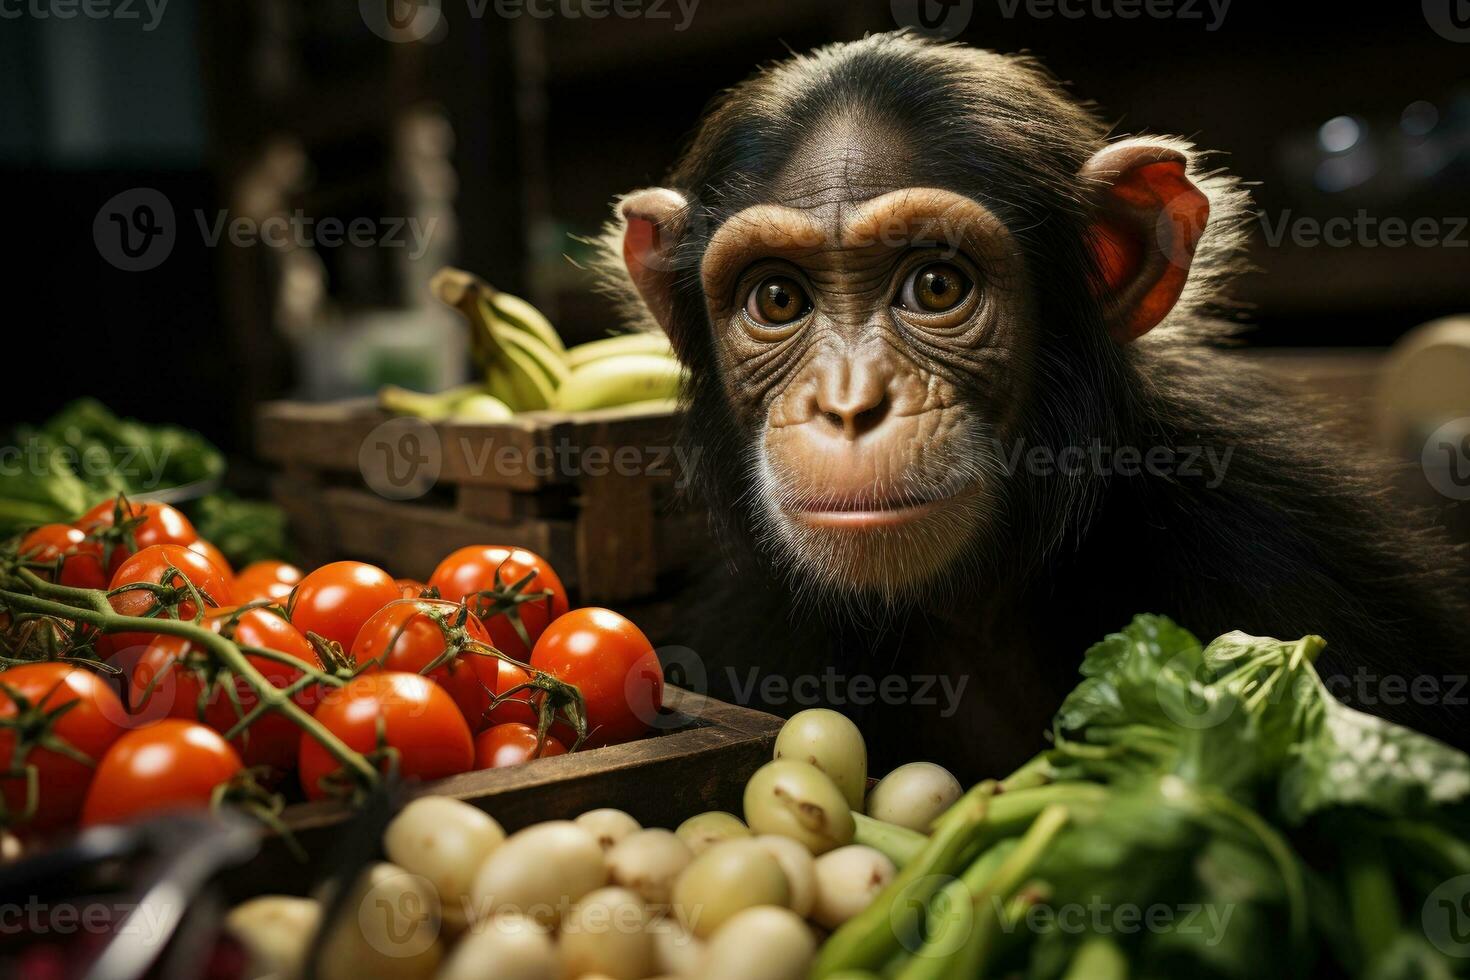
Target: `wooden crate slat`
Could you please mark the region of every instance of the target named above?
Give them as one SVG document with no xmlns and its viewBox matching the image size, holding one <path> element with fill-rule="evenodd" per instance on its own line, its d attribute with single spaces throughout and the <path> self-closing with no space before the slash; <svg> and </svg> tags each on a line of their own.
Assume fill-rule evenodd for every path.
<svg viewBox="0 0 1470 980">
<path fill-rule="evenodd" d="M 283 464 L 298 463 L 316 469 L 349 472 L 359 471 L 359 453 L 363 442 L 383 418 L 368 401 L 355 400 L 321 404 L 297 403 L 269 403 L 262 407 L 257 421 L 256 438 L 257 451 L 264 459 Z"/>
<path fill-rule="evenodd" d="M 614 807 L 628 812 L 644 826 L 673 828 L 693 814 L 715 809 L 741 813 L 744 785 L 757 768 L 769 761 L 783 719 L 667 685 L 664 718 L 681 727 L 629 743 L 549 758 L 503 769 L 472 772 L 405 788 L 405 796 L 444 795 L 461 799 L 492 815 L 510 832 L 540 821 L 570 818 L 593 808 Z M 339 802 L 321 801 L 290 805 L 282 815 L 283 823 L 311 857 L 305 865 L 293 859 L 279 838 L 270 838 L 258 858 L 230 873 L 226 887 L 234 901 L 266 892 L 303 894 L 334 869 L 330 863 L 340 842 L 375 848 L 382 829 Z"/>
<path fill-rule="evenodd" d="M 653 593 L 659 569 L 655 547 L 655 515 L 651 483 L 642 477 L 609 474 L 582 480 L 581 507 L 576 526 L 578 576 L 583 588 L 607 601 L 618 601 Z"/>
<path fill-rule="evenodd" d="M 574 487 L 546 487 L 531 493 L 478 484 L 460 484 L 455 490 L 455 509 L 466 517 L 496 523 L 519 521 L 534 518 L 558 518 L 571 519 L 575 517 L 577 506 Z"/>
<path fill-rule="evenodd" d="M 397 503 L 366 489 L 358 458 L 374 430 L 389 419 L 369 398 L 325 404 L 278 402 L 262 406 L 257 427 L 259 452 L 284 470 L 273 483 L 276 499 L 286 508 L 305 557 L 319 563 L 348 557 L 374 561 L 402 576 L 425 577 L 446 553 L 465 544 L 490 543 L 527 547 L 547 558 L 584 603 L 613 603 L 653 596 L 660 576 L 679 571 L 708 549 L 704 517 L 678 498 L 679 460 L 672 450 L 678 420 L 663 407 L 627 407 L 575 413 L 525 412 L 504 423 L 442 423 L 433 427 L 439 442 L 440 471 L 435 486 L 427 496 Z"/>
<path fill-rule="evenodd" d="M 608 806 L 626 810 L 647 825 L 665 825 L 673 812 L 687 816 L 708 808 L 740 810 L 739 795 L 749 774 L 769 760 L 783 719 L 670 686 L 666 690 L 666 716 L 688 726 L 615 746 L 589 750 L 502 769 L 470 772 L 411 787 L 408 796 L 440 795 L 468 801 L 496 817 L 509 831 L 542 820 L 573 817 L 589 809 Z M 283 814 L 283 823 L 296 832 L 335 826 L 351 818 L 353 812 L 341 803 L 322 801 L 292 805 Z"/>
<path fill-rule="evenodd" d="M 569 482 L 568 477 L 542 461 L 553 460 L 557 436 L 565 437 L 565 430 L 543 413 L 520 413 L 511 422 L 490 424 L 469 424 L 447 423 L 438 426 L 442 450 L 441 479 L 451 483 L 484 485 L 531 492 L 543 486 Z"/>
<path fill-rule="evenodd" d="M 472 520 L 443 507 L 385 500 L 367 491 L 329 486 L 322 493 L 325 509 L 330 513 L 339 546 L 345 554 L 374 555 L 400 575 L 425 578 L 445 555 L 467 544 L 502 544 L 523 547 L 547 556 L 569 554 L 574 543 L 572 522 L 540 519 L 501 524 Z M 569 586 L 578 581 L 573 573 Z"/>
<path fill-rule="evenodd" d="M 654 525 L 654 551 L 659 572 L 685 568 L 707 557 L 712 546 L 712 533 L 707 512 L 685 508 L 680 510 L 658 512 Z"/>
</svg>

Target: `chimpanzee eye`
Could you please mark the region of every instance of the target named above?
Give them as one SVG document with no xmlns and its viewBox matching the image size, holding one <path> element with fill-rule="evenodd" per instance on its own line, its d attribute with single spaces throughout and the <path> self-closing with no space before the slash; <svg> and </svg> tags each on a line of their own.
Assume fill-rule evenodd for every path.
<svg viewBox="0 0 1470 980">
<path fill-rule="evenodd" d="M 973 285 L 969 277 L 955 265 L 947 262 L 935 262 L 917 268 L 904 282 L 897 298 L 898 305 L 915 312 L 938 313 L 953 309 L 967 297 Z"/>
<path fill-rule="evenodd" d="M 745 310 L 756 322 L 767 325 L 780 326 L 794 322 L 810 311 L 812 305 L 802 286 L 789 276 L 771 275 L 761 280 L 751 292 L 746 301 Z"/>
</svg>

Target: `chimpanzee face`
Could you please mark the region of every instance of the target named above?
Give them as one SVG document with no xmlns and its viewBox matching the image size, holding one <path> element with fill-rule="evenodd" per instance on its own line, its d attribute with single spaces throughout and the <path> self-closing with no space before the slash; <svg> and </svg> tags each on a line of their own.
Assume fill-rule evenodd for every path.
<svg viewBox="0 0 1470 980">
<path fill-rule="evenodd" d="M 758 499 L 752 502 L 757 533 L 807 579 L 843 590 L 894 597 L 930 583 L 998 522 L 1009 478 L 991 448 L 1008 440 L 1044 374 L 1035 364 L 1038 294 L 1037 260 L 979 193 L 934 180 L 910 131 L 868 111 L 829 111 L 787 146 L 757 192 L 735 208 L 713 209 L 698 198 L 713 188 L 653 189 L 624 198 L 623 256 L 634 285 L 684 358 L 697 345 L 705 345 L 698 371 L 714 371 L 732 416 L 739 420 Z M 1071 177 L 1078 209 L 1092 211 L 1087 247 L 1096 251 L 1100 297 L 1114 339 L 1126 343 L 1162 320 L 1177 298 L 1209 203 L 1187 180 L 1183 154 L 1158 143 L 1136 142 L 1107 145 Z M 770 97 L 752 102 L 761 116 L 748 158 L 762 158 L 759 139 L 776 139 Z M 955 99 L 947 81 L 936 84 L 929 105 Z M 1192 221 L 1193 235 L 1173 233 L 1180 215 Z M 970 147 L 939 147 L 939 153 L 958 157 Z M 692 232 L 690 215 L 713 223 Z M 697 281 L 700 303 L 688 299 L 690 282 Z M 669 259 L 683 248 L 684 268 Z"/>
<path fill-rule="evenodd" d="M 890 592 L 927 579 L 973 539 L 1001 490 L 984 464 L 992 438 L 1002 438 L 1024 394 L 1027 306 L 1023 260 L 1004 224 L 978 202 L 946 190 L 908 186 L 864 197 L 867 187 L 829 181 L 819 168 L 795 179 L 783 203 L 752 206 L 733 215 L 712 234 L 699 274 L 725 391 L 751 429 L 751 462 L 760 477 L 762 529 L 803 572 L 832 583 Z M 848 145 L 835 158 L 850 162 L 868 151 Z M 832 189 L 803 194 L 800 185 Z"/>
</svg>

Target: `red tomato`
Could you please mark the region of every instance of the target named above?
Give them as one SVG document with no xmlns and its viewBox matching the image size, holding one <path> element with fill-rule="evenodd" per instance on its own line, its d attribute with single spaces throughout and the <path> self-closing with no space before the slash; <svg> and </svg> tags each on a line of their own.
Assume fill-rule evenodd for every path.
<svg viewBox="0 0 1470 980">
<path fill-rule="evenodd" d="M 162 609 L 159 596 L 147 589 L 133 589 L 109 596 L 109 601 L 116 613 L 131 616 L 158 616 L 190 620 L 196 615 L 195 602 L 182 591 L 185 579 L 198 590 L 207 606 L 223 606 L 233 602 L 230 586 L 223 573 L 204 557 L 184 546 L 167 544 L 147 547 L 126 560 L 118 569 L 108 588 L 115 591 L 123 586 L 144 583 L 168 585 L 178 590 L 175 610 Z M 118 651 L 147 645 L 155 634 L 148 632 L 110 634 L 111 650 Z M 167 569 L 171 566 L 184 574 L 168 576 Z"/>
<path fill-rule="evenodd" d="M 245 680 L 220 668 L 204 650 L 197 650 L 182 637 L 159 635 L 154 638 L 133 668 L 129 684 L 131 704 L 140 719 L 151 721 L 165 716 L 200 722 L 223 734 L 258 704 L 258 696 Z M 240 613 L 235 606 L 206 612 L 206 625 L 242 646 L 274 650 L 314 668 L 320 663 L 309 642 L 280 613 L 257 607 Z M 300 728 L 280 712 L 269 712 L 253 722 L 249 730 L 232 743 L 248 766 L 266 765 L 282 771 L 294 766 Z M 276 687 L 287 688 L 301 677 L 303 671 L 261 655 L 246 654 L 246 659 Z M 297 704 L 310 713 L 320 697 L 314 684 L 292 696 Z"/>
<path fill-rule="evenodd" d="M 446 634 L 434 617 L 442 618 L 455 643 L 462 643 L 467 639 L 489 644 L 489 636 L 477 618 L 468 613 L 461 627 L 464 637 L 454 637 L 455 624 L 465 607 L 445 600 L 400 599 L 389 604 L 372 615 L 359 631 L 351 649 L 352 659 L 359 664 L 377 664 L 367 669 L 418 673 L 446 652 Z M 426 675 L 451 695 L 473 732 L 485 727 L 484 715 L 489 707 L 497 678 L 496 657 L 470 652 L 462 652 Z"/>
<path fill-rule="evenodd" d="M 488 545 L 475 545 L 458 549 L 443 560 L 430 577 L 428 585 L 439 589 L 443 598 L 457 602 L 467 602 L 472 610 L 484 623 L 498 649 L 524 663 L 547 624 L 568 611 L 566 590 L 558 576 L 545 559 L 525 549 Z M 518 618 L 528 637 L 529 644 L 521 640 L 512 617 Z M 547 597 L 517 602 L 516 598 L 549 591 Z M 528 576 L 529 580 L 517 590 L 516 585 Z"/>
<path fill-rule="evenodd" d="M 396 578 L 395 583 L 399 590 L 400 597 L 404 599 L 416 599 L 421 598 L 423 594 L 428 588 L 426 584 L 410 578 Z"/>
<path fill-rule="evenodd" d="M 475 757 L 474 768 L 478 770 L 500 768 L 523 763 L 532 759 L 566 754 L 567 750 L 561 742 L 548 735 L 540 753 L 536 753 L 536 729 L 531 726 L 513 722 L 494 726 L 480 733 L 475 740 Z"/>
<path fill-rule="evenodd" d="M 377 750 L 380 723 L 384 746 L 396 750 L 399 774 L 408 779 L 434 779 L 470 770 L 475 754 L 469 728 L 449 695 L 427 678 L 411 673 L 384 671 L 360 675 L 342 687 L 326 692 L 314 717 L 352 749 L 366 755 Z M 338 762 L 307 732 L 300 733 L 299 770 L 301 785 L 309 799 L 319 799 L 331 794 L 332 787 L 326 778 L 339 771 Z M 387 772 L 388 760 L 384 757 L 378 765 Z"/>
<path fill-rule="evenodd" d="M 513 722 L 518 722 L 535 728 L 538 720 L 536 712 L 528 702 L 534 700 L 535 691 L 527 690 L 512 695 L 513 700 L 504 702 L 490 709 L 485 721 L 486 726 L 495 726 Z M 528 671 L 508 661 L 496 658 L 495 662 L 497 674 L 493 687 L 495 695 L 503 695 L 529 682 L 531 677 Z"/>
<path fill-rule="evenodd" d="M 260 560 L 247 565 L 235 575 L 234 597 L 238 603 L 243 604 L 264 599 L 283 603 L 289 595 L 293 586 L 302 579 L 302 571 L 295 566 L 276 560 Z"/>
<path fill-rule="evenodd" d="M 380 568 L 360 562 L 342 561 L 322 566 L 304 577 L 296 586 L 289 607 L 290 619 L 302 633 L 313 632 L 338 643 L 346 650 L 350 650 L 360 628 L 376 611 L 399 598 L 399 592 L 391 576 Z"/>
<path fill-rule="evenodd" d="M 107 682 L 88 670 L 54 661 L 14 666 L 0 674 L 0 755 L 4 769 L 35 767 L 37 779 L 36 809 L 26 824 L 42 831 L 73 822 L 80 812 L 94 768 L 42 744 L 46 740 L 55 739 L 96 763 L 126 729 L 129 715 Z M 3 775 L 0 780 L 7 812 L 15 816 L 23 812 L 27 803 L 27 782 L 24 777 Z"/>
<path fill-rule="evenodd" d="M 99 503 L 76 520 L 75 526 L 95 537 L 100 537 L 108 560 L 108 573 L 113 576 L 122 563 L 134 553 L 151 546 L 163 544 L 189 545 L 198 539 L 198 532 L 184 514 L 168 504 L 152 502 L 133 502 L 120 498 Z M 114 531 L 120 518 L 131 525 L 122 531 Z"/>
<path fill-rule="evenodd" d="M 103 566 L 102 545 L 80 529 L 64 524 L 49 524 L 36 528 L 24 537 L 19 546 L 19 555 L 31 562 L 53 563 L 61 558 L 60 584 L 77 588 L 106 589 L 108 582 L 108 576 Z M 34 569 L 38 574 L 49 581 L 53 578 L 52 569 Z"/>
<path fill-rule="evenodd" d="M 119 823 L 143 816 L 179 809 L 208 807 L 216 787 L 232 778 L 244 767 L 240 758 L 220 734 L 202 724 L 176 719 L 168 719 L 124 733 L 109 749 L 98 766 L 82 810 L 82 826 Z"/>
<path fill-rule="evenodd" d="M 235 576 L 234 570 L 225 556 L 214 544 L 202 538 L 200 538 L 186 546 L 191 550 L 202 555 L 210 561 L 233 583 Z"/>
<path fill-rule="evenodd" d="M 529 664 L 579 688 L 586 704 L 589 736 L 585 744 L 592 747 L 628 741 L 644 734 L 652 723 L 662 702 L 663 678 L 661 667 L 649 640 L 631 621 L 611 610 L 591 606 L 572 611 L 553 622 L 537 642 Z"/>
</svg>

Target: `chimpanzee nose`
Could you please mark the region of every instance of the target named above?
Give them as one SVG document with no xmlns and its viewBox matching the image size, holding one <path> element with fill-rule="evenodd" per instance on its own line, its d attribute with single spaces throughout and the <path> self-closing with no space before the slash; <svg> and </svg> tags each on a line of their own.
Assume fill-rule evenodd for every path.
<svg viewBox="0 0 1470 980">
<path fill-rule="evenodd" d="M 815 393 L 816 417 L 848 439 L 856 439 L 879 426 L 891 412 L 890 384 L 892 372 L 880 363 L 872 361 L 849 361 L 833 367 L 824 373 Z"/>
</svg>

